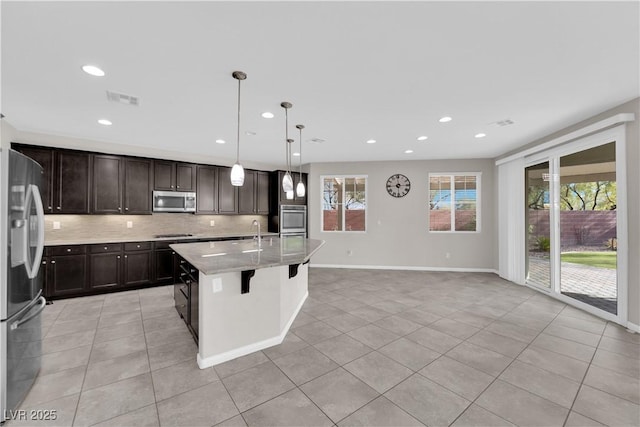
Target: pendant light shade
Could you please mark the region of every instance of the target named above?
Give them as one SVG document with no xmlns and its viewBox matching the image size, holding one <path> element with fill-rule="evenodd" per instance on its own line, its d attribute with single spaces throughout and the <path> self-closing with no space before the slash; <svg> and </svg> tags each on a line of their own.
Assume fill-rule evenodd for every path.
<svg viewBox="0 0 640 427">
<path fill-rule="evenodd" d="M 286 157 L 287 170 L 283 178 L 282 183 L 282 188 L 285 193 L 287 193 L 287 199 L 293 199 L 293 192 L 294 188 L 293 183 L 293 179 L 290 172 L 291 166 L 291 144 L 293 140 L 288 138 L 288 111 L 292 106 L 292 104 L 288 102 L 282 102 L 281 105 L 285 110 L 285 135 Z M 291 192 L 291 198 L 289 198 L 289 192 Z"/>
<path fill-rule="evenodd" d="M 300 134 L 299 141 L 300 146 L 299 153 L 299 181 L 296 187 L 296 195 L 299 197 L 304 197 L 306 193 L 305 186 L 302 179 L 302 172 L 301 168 L 302 164 L 302 131 L 305 126 L 300 124 L 295 126 L 299 131 L 299 136 Z"/>
<path fill-rule="evenodd" d="M 241 81 L 246 79 L 247 77 L 246 73 L 239 71 L 234 71 L 232 75 L 234 79 L 238 80 L 238 104 L 237 110 L 238 114 L 237 125 L 237 157 L 236 162 L 232 168 L 231 173 L 231 184 L 234 186 L 243 186 L 245 177 L 244 170 L 242 166 L 239 161 L 240 143 L 240 107 Z"/>
<path fill-rule="evenodd" d="M 289 200 L 293 200 L 294 196 L 294 191 L 292 190 L 286 192 L 286 199 Z"/>
<path fill-rule="evenodd" d="M 245 176 L 243 166 L 239 163 L 235 163 L 232 168 L 230 177 L 231 179 L 231 184 L 234 186 L 243 186 Z"/>
</svg>

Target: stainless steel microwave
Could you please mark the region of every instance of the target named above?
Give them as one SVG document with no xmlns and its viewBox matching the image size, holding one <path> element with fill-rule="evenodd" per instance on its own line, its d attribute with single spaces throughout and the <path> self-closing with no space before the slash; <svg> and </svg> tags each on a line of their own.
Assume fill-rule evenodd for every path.
<svg viewBox="0 0 640 427">
<path fill-rule="evenodd" d="M 196 192 L 191 192 L 153 191 L 153 212 L 196 212 Z"/>
</svg>

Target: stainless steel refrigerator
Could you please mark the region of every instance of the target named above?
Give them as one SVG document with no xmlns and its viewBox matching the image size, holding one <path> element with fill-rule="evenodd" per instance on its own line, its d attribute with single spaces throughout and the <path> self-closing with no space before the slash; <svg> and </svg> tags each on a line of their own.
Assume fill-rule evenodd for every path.
<svg viewBox="0 0 640 427">
<path fill-rule="evenodd" d="M 41 313 L 46 303 L 43 294 L 40 268 L 44 246 L 44 212 L 39 189 L 42 173 L 40 165 L 31 159 L 12 150 L 2 149 L 0 153 L 0 208 L 2 246 L 0 267 L 0 422 L 10 418 L 28 392 L 40 370 L 41 346 Z"/>
</svg>

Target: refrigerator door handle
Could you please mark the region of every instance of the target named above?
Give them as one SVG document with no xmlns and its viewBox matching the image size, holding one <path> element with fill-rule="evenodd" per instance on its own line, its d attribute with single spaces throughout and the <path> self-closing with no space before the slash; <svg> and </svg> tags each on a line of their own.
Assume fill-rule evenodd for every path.
<svg viewBox="0 0 640 427">
<path fill-rule="evenodd" d="M 10 324 L 10 330 L 15 330 L 23 324 L 29 321 L 41 313 L 44 309 L 46 305 L 46 300 L 42 295 L 38 300 L 38 304 L 32 307 L 36 309 L 31 314 L 19 320 L 15 321 Z"/>
<path fill-rule="evenodd" d="M 24 244 L 23 249 L 24 253 L 25 267 L 27 274 L 30 279 L 37 277 L 39 270 L 44 248 L 44 210 L 41 197 L 38 186 L 30 184 L 27 190 L 27 202 L 25 207 L 27 214 L 30 210 L 30 207 L 28 206 L 31 201 L 35 202 L 37 217 L 37 232 L 36 253 L 31 265 L 28 264 L 30 243 L 30 237 L 28 234 L 30 231 L 30 225 L 24 227 Z"/>
</svg>

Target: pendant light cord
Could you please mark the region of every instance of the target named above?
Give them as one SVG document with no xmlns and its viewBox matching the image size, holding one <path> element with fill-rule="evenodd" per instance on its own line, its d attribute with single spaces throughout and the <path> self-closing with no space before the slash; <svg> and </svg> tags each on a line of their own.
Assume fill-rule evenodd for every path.
<svg viewBox="0 0 640 427">
<path fill-rule="evenodd" d="M 240 106 L 241 108 L 240 101 L 241 103 L 240 90 L 241 81 L 242 80 L 238 79 L 238 116 L 237 123 L 238 121 L 237 136 L 237 156 L 236 163 L 239 163 L 239 159 L 240 139 Z"/>
<path fill-rule="evenodd" d="M 286 125 L 285 129 L 286 141 L 286 156 L 287 172 L 291 173 L 290 172 L 291 167 L 290 166 L 290 145 L 288 135 L 288 110 L 289 109 L 285 108 L 285 121 Z"/>
<path fill-rule="evenodd" d="M 302 182 L 302 173 L 301 169 L 302 165 L 302 127 L 299 128 L 300 139 L 299 144 L 300 142 L 299 159 L 299 168 L 300 182 Z"/>
</svg>

